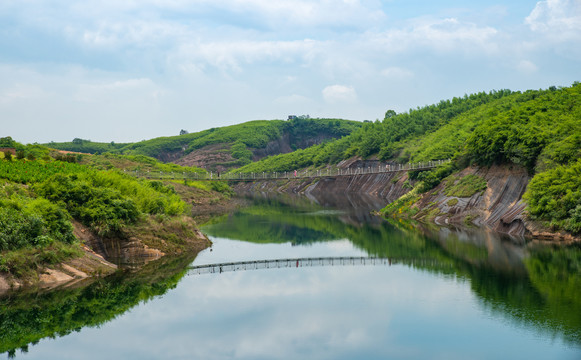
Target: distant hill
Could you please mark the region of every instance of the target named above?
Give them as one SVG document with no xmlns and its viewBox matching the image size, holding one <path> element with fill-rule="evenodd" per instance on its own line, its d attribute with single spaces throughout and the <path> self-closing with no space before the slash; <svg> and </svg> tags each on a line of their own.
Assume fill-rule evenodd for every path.
<svg viewBox="0 0 581 360">
<path fill-rule="evenodd" d="M 338 119 L 313 119 L 303 116 L 299 116 L 287 121 L 279 120 L 258 120 L 230 126 L 214 128 L 195 133 L 185 133 L 181 135 L 155 138 L 134 143 L 100 143 L 82 139 L 75 139 L 71 142 L 52 142 L 46 145 L 55 149 L 95 154 L 108 152 L 113 154 L 134 155 L 143 155 L 153 157 L 164 162 L 172 162 L 180 165 L 202 167 L 208 170 L 221 171 L 239 167 L 268 156 L 286 153 L 346 136 L 363 126 L 361 122 Z"/>
</svg>

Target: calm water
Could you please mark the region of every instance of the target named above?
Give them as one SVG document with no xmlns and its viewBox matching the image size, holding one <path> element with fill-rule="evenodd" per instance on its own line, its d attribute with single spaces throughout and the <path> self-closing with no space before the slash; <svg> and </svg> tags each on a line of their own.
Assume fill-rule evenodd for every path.
<svg viewBox="0 0 581 360">
<path fill-rule="evenodd" d="M 516 245 L 518 240 L 501 239 L 489 233 L 433 229 L 411 230 L 415 225 L 391 224 L 369 216 L 369 207 L 380 206 L 372 199 L 350 198 L 313 200 L 288 198 L 280 200 L 262 199 L 234 214 L 218 219 L 204 228 L 215 245 L 193 258 L 166 259 L 148 265 L 141 273 L 103 280 L 89 285 L 45 294 L 19 294 L 0 301 L 0 350 L 6 358 L 8 350 L 22 348 L 11 353 L 21 359 L 232 359 L 484 359 L 499 358 L 522 359 L 581 359 L 581 300 L 580 253 L 578 249 L 550 249 Z M 196 275 L 184 268 L 199 265 L 241 261 L 314 257 L 382 257 L 392 260 L 379 265 L 309 266 L 304 261 L 299 267 L 239 270 L 230 272 Z"/>
</svg>

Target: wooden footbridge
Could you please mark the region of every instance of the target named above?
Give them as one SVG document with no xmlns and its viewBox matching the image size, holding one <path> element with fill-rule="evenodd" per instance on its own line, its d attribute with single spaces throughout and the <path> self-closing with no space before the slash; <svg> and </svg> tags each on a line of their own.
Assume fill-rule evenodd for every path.
<svg viewBox="0 0 581 360">
<path fill-rule="evenodd" d="M 390 258 L 368 257 L 318 257 L 314 258 L 297 258 L 266 260 L 245 261 L 191 266 L 188 269 L 187 275 L 216 274 L 227 272 L 269 269 L 293 268 L 334 266 L 390 266 L 396 264 L 404 264 L 416 267 L 435 266 L 452 266 L 449 264 L 443 264 L 438 260 L 427 258 Z"/>
<path fill-rule="evenodd" d="M 414 171 L 428 170 L 450 162 L 450 159 L 424 162 L 401 164 L 388 164 L 377 166 L 338 168 L 340 167 L 310 170 L 300 170 L 280 172 L 243 172 L 235 173 L 205 172 L 201 173 L 157 172 L 145 172 L 133 171 L 129 173 L 139 177 L 144 177 L 149 179 L 166 180 L 185 180 L 208 181 L 249 181 L 282 180 L 314 178 L 328 178 L 349 177 L 362 175 Z"/>
</svg>

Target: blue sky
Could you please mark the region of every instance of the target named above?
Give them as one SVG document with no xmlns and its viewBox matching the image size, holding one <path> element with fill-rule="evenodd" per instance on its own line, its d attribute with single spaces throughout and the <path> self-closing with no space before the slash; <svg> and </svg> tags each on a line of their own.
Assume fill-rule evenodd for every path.
<svg viewBox="0 0 581 360">
<path fill-rule="evenodd" d="M 0 136 L 10 136 L 21 142 L 69 141 L 76 137 L 98 141 L 126 142 L 178 134 L 181 128 L 191 132 L 258 119 L 284 119 L 290 114 L 369 120 L 381 119 L 388 108 L 399 112 L 469 93 L 499 89 L 525 90 L 568 85 L 581 80 L 581 0 L 513 1 L 445 1 L 393 0 L 389 1 L 333 0 L 132 0 L 72 1 L 0 0 Z"/>
</svg>

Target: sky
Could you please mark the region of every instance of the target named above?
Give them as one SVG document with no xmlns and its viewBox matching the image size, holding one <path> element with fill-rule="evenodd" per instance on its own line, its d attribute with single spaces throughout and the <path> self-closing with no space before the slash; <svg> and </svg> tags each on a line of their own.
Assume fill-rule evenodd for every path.
<svg viewBox="0 0 581 360">
<path fill-rule="evenodd" d="M 64 141 L 80 138 L 104 142 L 132 142 L 162 136 L 178 135 L 181 129 L 193 132 L 260 119 L 286 119 L 290 114 L 362 120 L 382 119 L 388 108 L 400 112 L 476 92 L 502 89 L 521 90 L 566 86 L 581 80 L 581 0 L 512 1 L 406 0 L 104 0 L 99 1 L 39 0 L 0 0 L 0 137 L 7 136 L 24 143 Z"/>
</svg>

